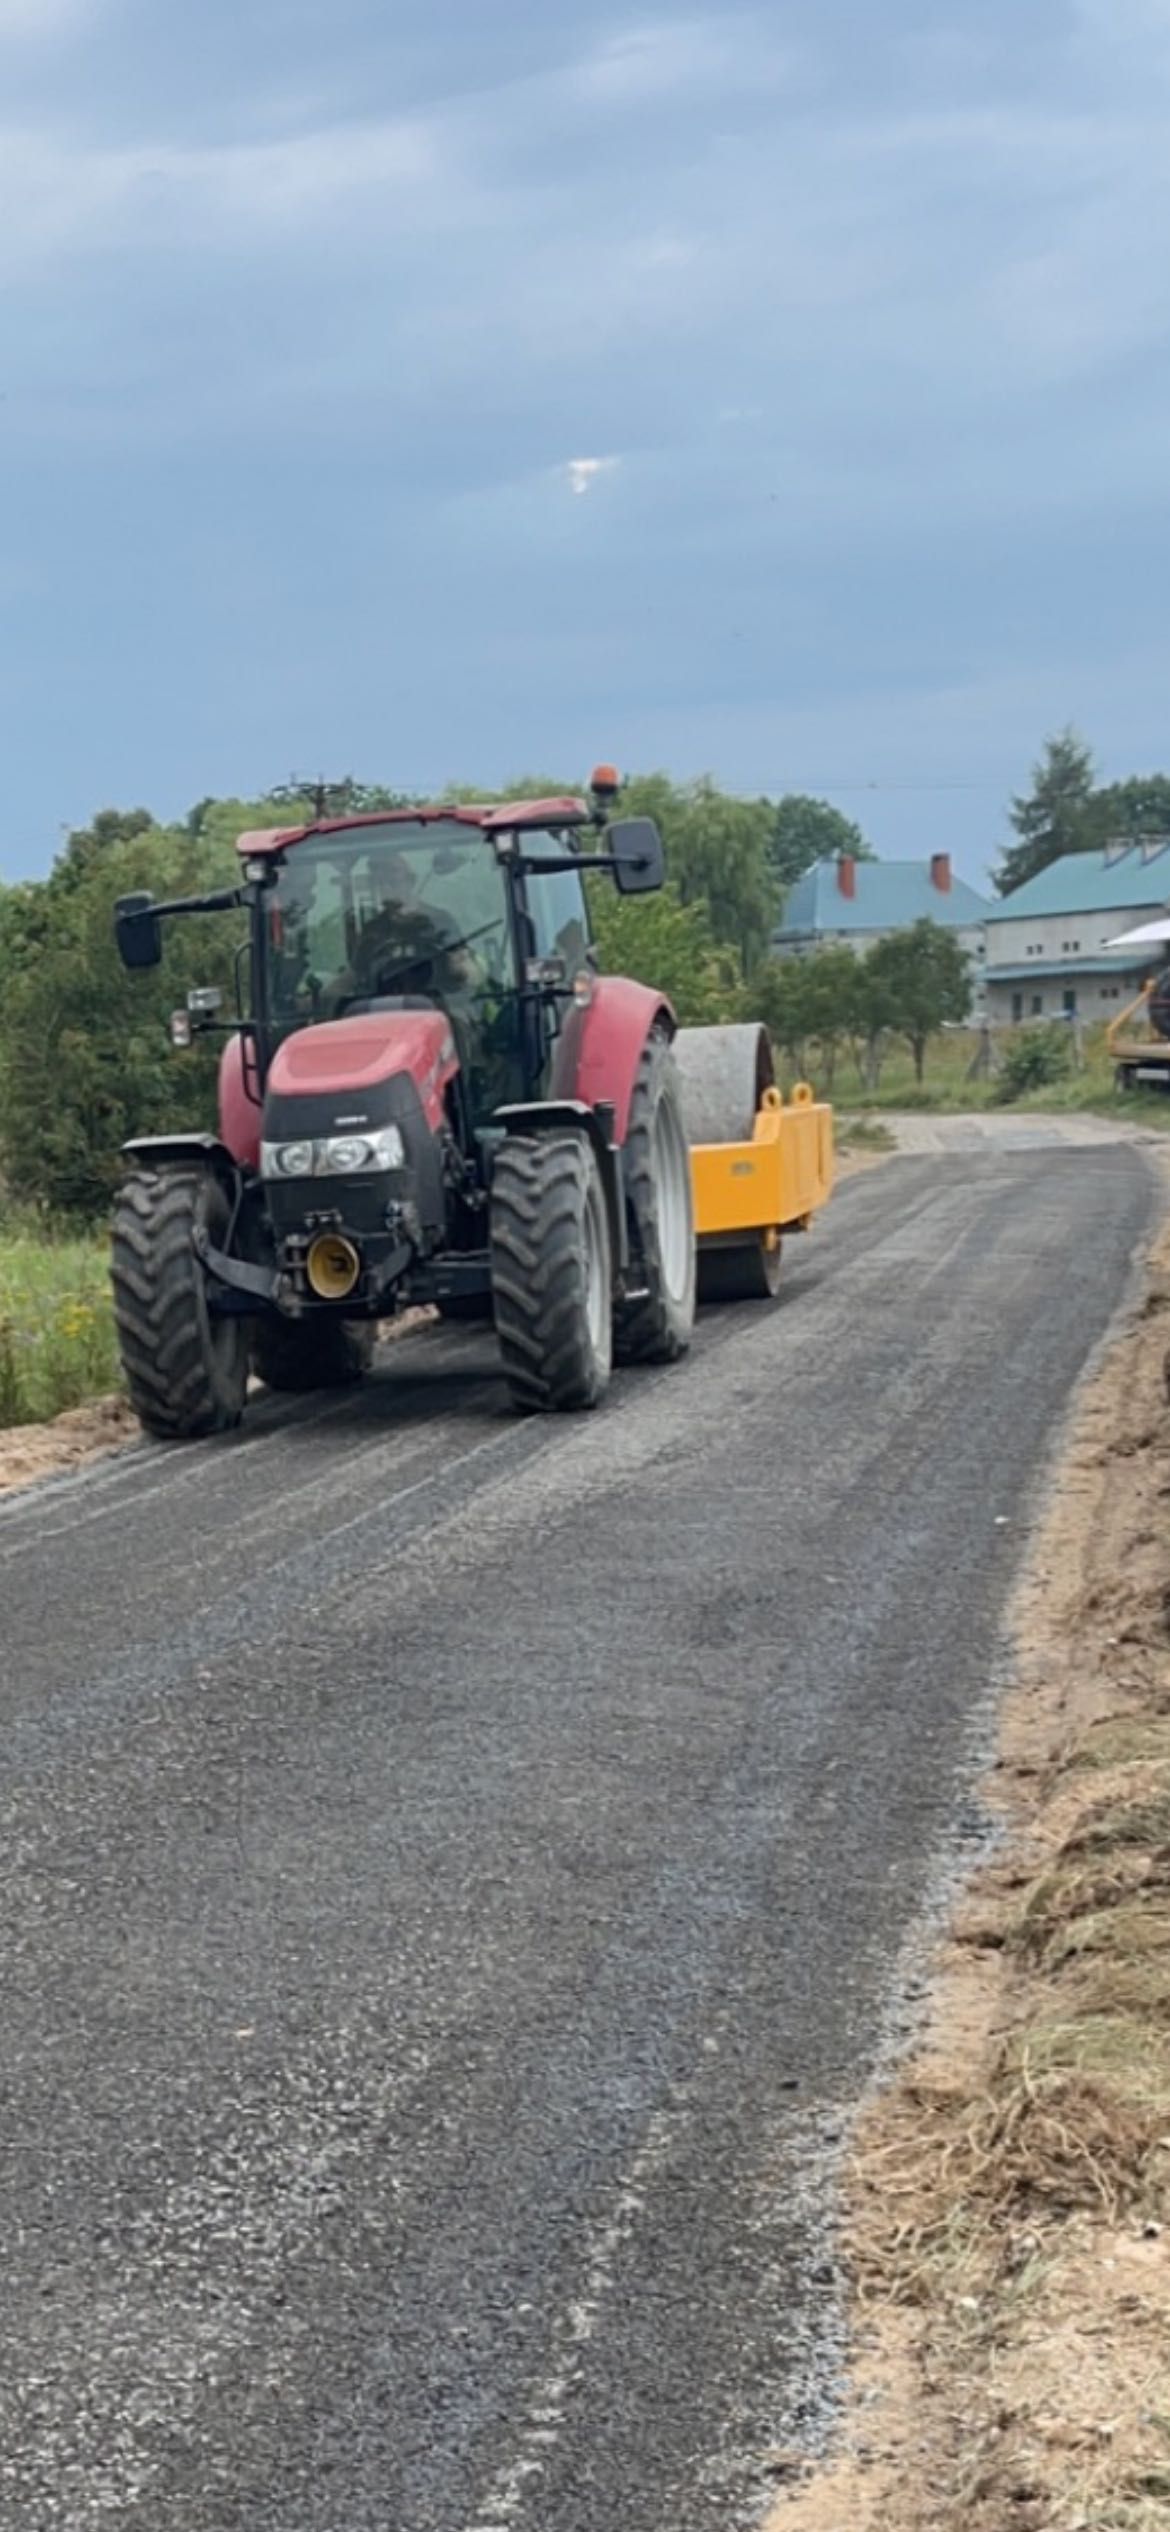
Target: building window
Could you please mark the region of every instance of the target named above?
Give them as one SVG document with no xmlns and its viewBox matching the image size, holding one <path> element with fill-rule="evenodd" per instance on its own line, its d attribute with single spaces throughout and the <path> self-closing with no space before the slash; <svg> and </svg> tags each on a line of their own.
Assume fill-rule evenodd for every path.
<svg viewBox="0 0 1170 2532">
<path fill-rule="evenodd" d="M 1065 988 L 1062 995 L 1062 1007 L 1065 1016 L 1069 1018 L 1075 1017 L 1077 1006 L 1077 996 L 1074 988 Z"/>
<path fill-rule="evenodd" d="M 1021 1022 L 1023 1015 L 1023 994 L 1019 991 L 1013 991 L 1011 999 L 1011 1018 L 1014 1023 Z"/>
<path fill-rule="evenodd" d="M 1043 1011 L 1043 994 L 1034 994 L 1031 999 L 1031 1016 L 1040 1016 Z"/>
</svg>

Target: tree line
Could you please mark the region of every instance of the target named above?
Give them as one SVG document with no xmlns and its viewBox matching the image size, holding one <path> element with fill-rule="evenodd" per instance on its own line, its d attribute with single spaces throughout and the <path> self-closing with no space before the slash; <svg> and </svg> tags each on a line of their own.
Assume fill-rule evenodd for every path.
<svg viewBox="0 0 1170 2532">
<path fill-rule="evenodd" d="M 850 1051 L 861 1087 L 876 1091 L 890 1041 L 900 1038 L 910 1049 L 917 1083 L 924 1081 L 927 1047 L 941 1028 L 963 1022 L 969 1016 L 972 994 L 969 960 L 952 932 L 926 918 L 877 940 L 861 956 L 843 945 L 827 944 L 808 956 L 767 960 L 752 982 L 753 1015 L 762 1018 L 797 1074 L 814 1073 L 824 1091 L 832 1092 L 841 1051 Z"/>
<path fill-rule="evenodd" d="M 235 837 L 244 828 L 311 818 L 315 798 L 294 784 L 252 800 L 203 798 L 181 822 L 160 824 L 147 809 L 104 810 L 69 836 L 46 880 L 0 888 L 0 1180 L 13 1195 L 69 1215 L 99 1217 L 117 1180 L 119 1147 L 129 1134 L 206 1125 L 214 1113 L 215 1052 L 205 1044 L 175 1060 L 166 1023 L 194 983 L 218 983 L 231 1007 L 238 939 L 223 916 L 166 927 L 162 968 L 151 976 L 126 976 L 115 955 L 112 926 L 114 899 L 137 888 L 163 895 L 201 893 L 236 877 Z M 788 889 L 818 858 L 875 858 L 863 831 L 831 803 L 801 794 L 742 799 L 705 778 L 684 785 L 653 772 L 626 784 L 624 809 L 656 818 L 664 837 L 669 883 L 660 896 L 623 900 L 598 881 L 590 895 L 602 964 L 655 981 L 688 1024 L 762 1016 L 793 1067 L 831 1088 L 842 1050 L 850 1052 L 862 1082 L 875 1087 L 886 1047 L 899 1035 L 910 1045 L 920 1079 L 931 1034 L 969 1009 L 967 966 L 951 934 L 929 922 L 878 943 L 863 957 L 830 945 L 798 960 L 768 955 Z M 1016 840 L 1002 858 L 1000 886 L 1016 885 L 1062 851 L 1084 849 L 1111 834 L 1170 829 L 1170 777 L 1098 786 L 1090 752 L 1071 730 L 1049 740 L 1028 792 L 1010 808 Z M 411 806 L 410 794 L 351 781 L 329 796 L 331 809 Z M 450 799 L 556 794 L 577 786 L 534 775 L 497 794 L 451 788 Z"/>
</svg>

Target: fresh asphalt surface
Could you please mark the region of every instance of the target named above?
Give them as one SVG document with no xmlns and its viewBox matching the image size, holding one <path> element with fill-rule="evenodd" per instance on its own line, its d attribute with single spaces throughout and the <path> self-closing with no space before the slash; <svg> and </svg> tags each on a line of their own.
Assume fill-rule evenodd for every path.
<svg viewBox="0 0 1170 2532">
<path fill-rule="evenodd" d="M 794 1248 L 782 1303 L 705 1316 L 689 1366 L 623 1377 L 595 1417 L 528 1424 L 507 1417 L 489 1340 L 465 1330 L 405 1340 L 357 1397 L 261 1407 L 240 1439 L 171 1451 L 145 1447 L 0 1508 L 3 1643 L 0 1926 L 0 2524 L 12 2532 L 696 2532 L 749 2520 L 769 2493 L 768 2450 L 816 2427 L 833 2382 L 836 2311 L 824 2220 L 834 2134 L 871 2068 L 905 1940 L 965 1822 L 1007 1594 L 1067 1396 L 1120 1299 L 1155 1199 L 1141 1154 L 1120 1148 L 902 1159 L 846 1185 L 814 1239 Z"/>
</svg>

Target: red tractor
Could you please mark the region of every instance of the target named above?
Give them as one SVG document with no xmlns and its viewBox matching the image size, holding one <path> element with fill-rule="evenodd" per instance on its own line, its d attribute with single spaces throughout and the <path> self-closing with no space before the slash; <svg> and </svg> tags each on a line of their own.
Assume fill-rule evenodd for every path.
<svg viewBox="0 0 1170 2532">
<path fill-rule="evenodd" d="M 115 931 L 124 964 L 142 970 L 159 964 L 163 917 L 240 909 L 248 916 L 246 1016 L 230 1024 L 220 1067 L 219 1131 L 131 1141 L 113 1229 L 113 1284 L 122 1360 L 132 1402 L 146 1430 L 163 1437 L 200 1436 L 238 1423 L 253 1372 L 272 1388 L 298 1390 L 351 1380 L 368 1364 L 377 1323 L 409 1305 L 434 1304 L 446 1317 L 494 1319 L 513 1403 L 524 1411 L 592 1408 L 606 1391 L 612 1360 L 669 1363 L 689 1346 L 695 1305 L 695 1240 L 688 1146 L 668 1002 L 645 984 L 599 974 L 592 952 L 582 870 L 607 870 L 624 894 L 659 888 L 664 877 L 661 840 L 652 820 L 614 817 L 618 778 L 602 768 L 591 795 L 481 808 L 446 806 L 340 817 L 240 836 L 241 882 L 208 896 L 159 904 L 142 894 L 119 901 Z M 172 1027 L 178 1041 L 221 1024 L 217 991 L 195 992 Z"/>
</svg>

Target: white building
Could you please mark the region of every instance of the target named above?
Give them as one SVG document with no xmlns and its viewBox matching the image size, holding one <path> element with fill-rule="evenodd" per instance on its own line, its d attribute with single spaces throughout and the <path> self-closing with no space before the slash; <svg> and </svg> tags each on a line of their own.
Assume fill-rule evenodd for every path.
<svg viewBox="0 0 1170 2532">
<path fill-rule="evenodd" d="M 1002 1022 L 1071 1016 L 1088 1021 L 1112 1018 L 1138 993 L 1145 978 L 1162 963 L 1160 953 L 1108 950 L 1107 943 L 1118 934 L 1164 912 L 1170 904 L 1170 842 L 1144 843 L 1065 855 L 992 907 L 987 916 L 986 982 L 988 1017 Z"/>
</svg>

